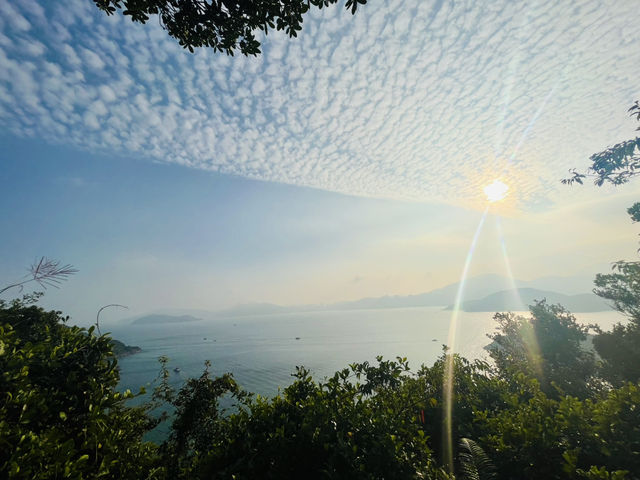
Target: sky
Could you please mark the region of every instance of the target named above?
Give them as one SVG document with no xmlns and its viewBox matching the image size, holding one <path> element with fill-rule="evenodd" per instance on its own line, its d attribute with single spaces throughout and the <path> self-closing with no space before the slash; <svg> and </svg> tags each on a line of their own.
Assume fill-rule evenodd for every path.
<svg viewBox="0 0 640 480">
<path fill-rule="evenodd" d="M 370 1 L 353 16 L 340 5 L 309 13 L 296 40 L 274 31 L 263 41 L 261 57 L 230 57 L 201 49 L 192 54 L 182 49 L 154 20 L 143 26 L 119 15 L 107 17 L 88 0 L 60 2 L 17 0 L 0 3 L 0 215 L 3 233 L 0 242 L 0 285 L 22 277 L 29 264 L 42 255 L 72 264 L 80 271 L 59 290 L 48 290 L 44 302 L 85 323 L 100 306 L 113 302 L 130 305 L 130 313 L 167 308 L 219 309 L 250 301 L 289 304 L 328 303 L 371 296 L 416 294 L 458 281 L 476 228 L 487 204 L 482 188 L 498 178 L 510 187 L 506 199 L 491 205 L 472 258 L 470 274 L 509 273 L 524 280 L 550 275 L 593 276 L 615 260 L 636 258 L 638 229 L 624 212 L 638 197 L 638 182 L 619 187 L 569 187 L 559 184 L 571 168 L 586 168 L 590 154 L 634 136 L 637 124 L 626 111 L 638 97 L 639 32 L 635 1 Z"/>
</svg>

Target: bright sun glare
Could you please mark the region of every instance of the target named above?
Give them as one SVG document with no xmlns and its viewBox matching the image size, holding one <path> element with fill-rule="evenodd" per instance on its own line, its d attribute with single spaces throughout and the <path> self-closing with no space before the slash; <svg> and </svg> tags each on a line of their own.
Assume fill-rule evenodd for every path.
<svg viewBox="0 0 640 480">
<path fill-rule="evenodd" d="M 489 185 L 485 186 L 483 190 L 489 202 L 492 203 L 499 201 L 505 198 L 508 193 L 509 188 L 506 184 L 501 181 L 496 179 Z"/>
</svg>

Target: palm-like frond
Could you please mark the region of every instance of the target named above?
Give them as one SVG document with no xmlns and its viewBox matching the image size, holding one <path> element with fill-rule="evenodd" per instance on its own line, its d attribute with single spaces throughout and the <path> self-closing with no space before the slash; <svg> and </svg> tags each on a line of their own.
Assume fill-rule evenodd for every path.
<svg viewBox="0 0 640 480">
<path fill-rule="evenodd" d="M 472 440 L 467 438 L 462 438 L 459 443 L 458 462 L 459 477 L 464 480 L 492 480 L 496 478 L 495 468 L 488 456 L 480 446 Z"/>
</svg>

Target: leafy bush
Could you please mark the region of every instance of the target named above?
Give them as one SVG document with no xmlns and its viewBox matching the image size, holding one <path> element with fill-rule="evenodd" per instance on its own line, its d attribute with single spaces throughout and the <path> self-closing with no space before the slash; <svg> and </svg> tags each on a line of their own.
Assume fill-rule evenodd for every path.
<svg viewBox="0 0 640 480">
<path fill-rule="evenodd" d="M 36 299 L 32 296 L 8 304 L 0 302 L 0 476 L 8 478 L 128 478 L 135 479 L 156 477 L 155 446 L 142 442 L 142 436 L 152 424 L 142 409 L 126 407 L 125 401 L 133 396 L 130 392 L 119 393 L 116 388 L 120 378 L 109 337 L 93 335 L 93 330 L 67 326 L 59 311 L 45 311 L 31 303 Z"/>
<path fill-rule="evenodd" d="M 272 399 L 242 395 L 228 376 L 212 380 L 206 374 L 180 391 L 174 402 L 178 408 L 171 434 L 164 448 L 170 457 L 175 478 L 283 478 L 385 478 L 392 479 L 415 478 L 446 478 L 446 474 L 437 468 L 421 421 L 420 408 L 404 386 L 409 377 L 406 360 L 384 361 L 380 358 L 377 365 L 356 364 L 335 373 L 333 377 L 320 382 L 314 382 L 308 370 L 299 367 L 294 375 L 295 381 L 280 394 Z M 239 401 L 240 410 L 228 416 L 220 416 L 213 412 L 205 417 L 210 423 L 193 428 L 194 413 L 211 404 L 223 393 L 232 393 Z M 193 410 L 185 406 L 196 406 Z"/>
</svg>

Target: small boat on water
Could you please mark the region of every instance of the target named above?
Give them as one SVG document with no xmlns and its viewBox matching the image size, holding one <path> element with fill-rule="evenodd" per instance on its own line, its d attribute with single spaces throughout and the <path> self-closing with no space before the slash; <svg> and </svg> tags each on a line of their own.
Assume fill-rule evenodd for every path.
<svg viewBox="0 0 640 480">
<path fill-rule="evenodd" d="M 176 367 L 175 369 L 174 367 L 174 372 L 177 373 L 178 373 L 182 370 L 178 367 Z"/>
</svg>

